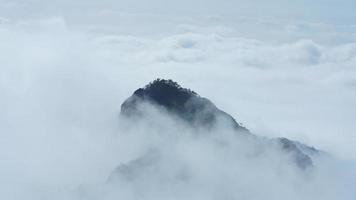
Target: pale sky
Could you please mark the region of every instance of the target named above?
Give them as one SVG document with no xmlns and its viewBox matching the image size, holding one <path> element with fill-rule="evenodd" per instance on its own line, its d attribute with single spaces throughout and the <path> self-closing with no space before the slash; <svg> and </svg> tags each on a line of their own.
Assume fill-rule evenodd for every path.
<svg viewBox="0 0 356 200">
<path fill-rule="evenodd" d="M 354 10 L 356 2 L 352 0 L 316 0 L 312 1 L 306 0 L 293 1 L 281 0 L 272 0 L 268 1 L 262 0 L 251 0 L 247 1 L 239 0 L 183 0 L 179 1 L 169 0 L 136 0 L 126 1 L 122 0 L 84 1 L 54 0 L 50 1 L 42 0 L 31 0 L 25 1 L 15 0 L 1 0 L 0 8 L 3 15 L 13 16 L 20 15 L 39 15 L 44 13 L 61 15 L 76 14 L 83 12 L 104 9 L 112 9 L 127 12 L 150 12 L 159 13 L 180 14 L 184 15 L 189 14 L 242 16 L 257 17 L 265 16 L 281 18 L 287 18 L 309 20 L 319 20 L 340 23 L 352 23 L 356 18 Z"/>
</svg>

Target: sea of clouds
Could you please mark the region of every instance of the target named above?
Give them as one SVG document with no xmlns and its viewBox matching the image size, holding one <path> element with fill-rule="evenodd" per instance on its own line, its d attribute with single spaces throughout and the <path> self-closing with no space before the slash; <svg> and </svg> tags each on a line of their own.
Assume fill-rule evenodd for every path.
<svg viewBox="0 0 356 200">
<path fill-rule="evenodd" d="M 208 1 L 204 10 L 204 2 L 196 1 L 189 6 L 188 2 L 170 5 L 171 12 L 158 1 L 151 3 L 144 1 L 136 8 L 133 3 L 112 1 L 71 3 L 67 1 L 1 1 L 0 8 L 0 199 L 231 199 L 354 199 L 356 182 L 355 160 L 356 126 L 354 119 L 356 111 L 356 25 L 352 23 L 353 16 L 348 10 L 352 2 L 347 0 L 335 7 L 335 19 L 324 18 L 326 12 L 320 8 L 314 17 L 310 11 L 304 18 L 299 15 L 308 3 L 296 3 L 304 6 L 277 4 L 289 8 L 296 6 L 292 17 L 287 19 L 285 9 L 239 2 L 242 6 L 235 9 L 243 14 L 236 14 L 227 2 L 222 4 L 220 9 L 215 1 Z M 288 170 L 289 163 L 278 162 L 278 152 L 271 153 L 260 159 L 246 158 L 254 144 L 235 141 L 225 128 L 217 131 L 225 134 L 196 138 L 191 130 L 178 126 L 159 113 L 154 117 L 165 122 L 166 126 L 155 129 L 143 124 L 132 129 L 122 124 L 119 116 L 120 104 L 138 88 L 156 78 L 170 78 L 208 98 L 220 108 L 230 114 L 255 134 L 267 137 L 285 137 L 297 140 L 327 152 L 333 157 L 334 161 L 321 161 L 316 171 L 307 175 L 292 168 Z M 162 157 L 146 175 L 133 182 L 108 185 L 107 181 L 110 174 L 118 165 L 132 161 L 147 153 L 156 148 Z M 191 173 L 188 183 L 169 176 L 183 169 Z M 220 147 L 221 143 L 231 143 L 225 147 Z M 195 6 L 199 12 L 194 12 Z"/>
</svg>

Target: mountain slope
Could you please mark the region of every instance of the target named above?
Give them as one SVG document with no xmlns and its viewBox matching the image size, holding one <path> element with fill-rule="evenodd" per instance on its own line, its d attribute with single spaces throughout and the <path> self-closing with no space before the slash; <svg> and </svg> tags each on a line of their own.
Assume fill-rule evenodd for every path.
<svg viewBox="0 0 356 200">
<path fill-rule="evenodd" d="M 302 170 L 310 169 L 313 165 L 312 157 L 319 152 L 312 147 L 284 138 L 268 139 L 254 135 L 246 128 L 240 124 L 230 115 L 216 107 L 211 101 L 200 96 L 192 90 L 184 88 L 172 80 L 156 79 L 143 88 L 136 89 L 132 96 L 125 100 L 121 106 L 121 116 L 133 122 L 133 126 L 138 122 L 145 119 L 147 112 L 145 108 L 140 105 L 147 104 L 161 110 L 179 120 L 192 129 L 203 130 L 219 135 L 218 127 L 224 126 L 232 130 L 237 135 L 242 135 L 256 142 L 259 149 L 278 148 L 287 157 L 292 160 L 296 167 Z M 136 177 L 145 172 L 147 173 L 160 163 L 161 152 L 153 149 L 140 157 L 130 162 L 122 164 L 112 173 L 110 179 L 118 179 L 132 180 Z M 166 122 L 153 119 L 158 124 Z"/>
</svg>

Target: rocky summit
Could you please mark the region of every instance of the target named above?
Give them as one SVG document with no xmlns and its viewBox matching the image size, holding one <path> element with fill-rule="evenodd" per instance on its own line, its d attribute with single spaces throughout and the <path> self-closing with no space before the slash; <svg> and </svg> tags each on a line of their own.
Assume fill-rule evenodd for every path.
<svg viewBox="0 0 356 200">
<path fill-rule="evenodd" d="M 170 113 L 178 117 L 189 124 L 189 126 L 211 128 L 215 126 L 219 119 L 226 122 L 235 129 L 244 132 L 248 132 L 248 130 L 237 122 L 234 118 L 225 112 L 217 108 L 211 101 L 206 98 L 201 97 L 196 93 L 189 89 L 183 88 L 177 83 L 171 80 L 157 79 L 143 88 L 137 89 L 132 96 L 123 103 L 121 107 L 121 114 L 125 116 L 139 116 L 140 114 L 138 107 L 139 103 L 146 102 L 162 107 Z"/>
<path fill-rule="evenodd" d="M 190 127 L 211 130 L 221 121 L 229 125 L 236 134 L 250 135 L 253 140 L 257 140 L 265 146 L 273 145 L 277 144 L 278 148 L 282 150 L 286 156 L 290 157 L 299 169 L 304 170 L 312 168 L 313 164 L 312 157 L 320 151 L 298 142 L 290 140 L 286 138 L 277 138 L 267 139 L 263 137 L 260 137 L 252 133 L 246 128 L 236 121 L 232 116 L 216 107 L 209 99 L 200 96 L 194 91 L 182 87 L 177 83 L 171 80 L 157 79 L 142 88 L 137 89 L 132 96 L 125 100 L 121 106 L 121 114 L 124 118 L 131 119 L 140 120 L 145 114 L 140 108 L 141 103 L 147 103 L 163 109 L 173 116 L 177 117 Z M 138 165 L 145 165 L 150 163 L 148 158 L 153 155 L 141 157 L 126 164 L 123 164 L 118 167 L 113 174 L 121 174 L 121 177 L 125 177 L 132 176 L 133 172 L 138 169 Z"/>
</svg>

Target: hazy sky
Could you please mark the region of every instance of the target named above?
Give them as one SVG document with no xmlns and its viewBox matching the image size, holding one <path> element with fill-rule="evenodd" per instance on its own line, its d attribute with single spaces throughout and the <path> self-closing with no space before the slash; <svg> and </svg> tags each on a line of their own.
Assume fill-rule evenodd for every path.
<svg viewBox="0 0 356 200">
<path fill-rule="evenodd" d="M 312 1 L 304 0 L 297 1 L 277 0 L 263 1 L 265 0 L 252 0 L 248 1 L 238 0 L 183 0 L 179 1 L 171 0 L 135 0 L 129 1 L 121 0 L 85 1 L 51 0 L 53 1 L 38 0 L 18 1 L 2 0 L 1 10 L 3 14 L 14 16 L 19 15 L 40 15 L 44 13 L 51 14 L 75 14 L 79 15 L 83 12 L 89 11 L 93 11 L 101 9 L 113 9 L 128 12 L 149 12 L 175 14 L 194 14 L 215 15 L 244 16 L 262 17 L 266 16 L 273 17 L 312 20 L 320 20 L 331 21 L 341 23 L 352 23 L 355 19 L 356 15 L 353 10 L 355 6 L 355 1 L 349 0 L 316 0 Z"/>
</svg>

